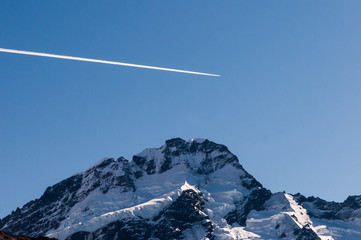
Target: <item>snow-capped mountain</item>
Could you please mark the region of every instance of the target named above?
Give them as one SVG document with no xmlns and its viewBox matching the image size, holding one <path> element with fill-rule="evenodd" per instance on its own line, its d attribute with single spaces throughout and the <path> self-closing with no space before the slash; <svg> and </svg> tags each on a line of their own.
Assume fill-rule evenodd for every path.
<svg viewBox="0 0 361 240">
<path fill-rule="evenodd" d="M 45 236 L 68 240 L 115 239 L 288 239 L 306 240 L 317 239 L 361 239 L 361 196 L 350 197 L 343 203 L 327 202 L 318 198 L 306 198 L 300 194 L 272 193 L 263 186 L 241 166 L 237 157 L 230 152 L 226 146 L 204 139 L 193 139 L 188 141 L 178 138 L 168 140 L 159 148 L 149 148 L 134 156 L 131 162 L 122 158 L 105 158 L 83 172 L 72 176 L 48 188 L 40 198 L 29 202 L 0 221 L 0 229 L 13 234 L 35 236 Z"/>
</svg>

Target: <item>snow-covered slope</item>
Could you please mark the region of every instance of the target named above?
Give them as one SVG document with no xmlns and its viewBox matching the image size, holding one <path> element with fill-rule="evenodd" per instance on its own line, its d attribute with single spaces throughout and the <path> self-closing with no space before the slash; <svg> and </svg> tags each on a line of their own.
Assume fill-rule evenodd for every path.
<svg viewBox="0 0 361 240">
<path fill-rule="evenodd" d="M 304 207 L 307 211 L 315 226 L 319 226 L 315 230 L 316 233 L 328 235 L 332 235 L 334 239 L 344 239 L 357 240 L 361 239 L 361 196 L 349 196 L 345 201 L 340 203 L 336 202 L 329 202 L 324 200 L 317 197 L 309 197 L 307 198 L 302 195 L 298 193 L 298 194 L 293 195 L 296 201 Z"/>
<path fill-rule="evenodd" d="M 188 141 L 178 138 L 168 140 L 159 148 L 149 148 L 134 156 L 131 162 L 122 158 L 105 158 L 86 170 L 48 188 L 40 198 L 28 203 L 0 221 L 0 229 L 15 234 L 35 236 L 44 235 L 61 239 L 75 240 L 84 239 L 213 239 L 341 239 L 346 236 L 350 239 L 359 239 L 361 231 L 357 230 L 360 209 L 359 199 L 355 200 L 355 204 L 351 203 L 338 213 L 337 218 L 323 218 L 318 205 L 300 195 L 291 195 L 283 193 L 272 193 L 266 189 L 240 165 L 239 160 L 223 145 L 204 139 L 193 139 Z M 313 216 L 318 216 L 317 221 L 313 220 Z M 330 226 L 328 221 L 335 221 Z M 346 222 L 351 219 L 352 223 Z"/>
</svg>

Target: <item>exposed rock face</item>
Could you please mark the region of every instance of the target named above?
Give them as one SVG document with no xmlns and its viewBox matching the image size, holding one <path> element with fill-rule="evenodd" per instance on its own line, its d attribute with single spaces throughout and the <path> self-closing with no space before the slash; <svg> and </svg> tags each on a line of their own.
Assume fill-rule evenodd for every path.
<svg viewBox="0 0 361 240">
<path fill-rule="evenodd" d="M 65 218 L 66 210 L 74 206 L 77 200 L 76 192 L 81 188 L 82 179 L 82 175 L 75 175 L 51 187 L 48 187 L 41 198 L 29 202 L 20 209 L 19 208 L 3 219 L 2 219 L 0 228 L 8 232 L 20 235 L 27 235 L 34 236 L 45 235 L 48 229 L 55 229 L 59 227 L 59 223 Z"/>
<path fill-rule="evenodd" d="M 6 233 L 2 231 L 0 231 L 0 240 L 58 240 L 54 238 L 40 237 L 31 237 L 15 235 L 11 235 Z"/>
<path fill-rule="evenodd" d="M 251 210 L 255 210 L 257 211 L 264 210 L 264 203 L 271 197 L 272 193 L 268 190 L 264 188 L 259 188 L 249 194 L 249 196 L 245 197 L 242 201 L 236 202 L 235 203 L 236 209 L 228 213 L 225 217 L 225 220 L 226 218 L 228 224 L 233 225 L 231 224 L 237 223 L 242 226 L 246 226 L 246 223 L 247 217 Z"/>
<path fill-rule="evenodd" d="M 302 195 L 298 193 L 298 194 L 293 195 L 297 202 L 301 204 L 305 208 L 306 208 L 310 216 L 317 218 L 332 219 L 336 219 L 346 221 L 351 220 L 355 218 L 361 218 L 361 196 L 349 196 L 345 201 L 340 203 L 336 202 L 329 202 L 325 200 L 321 199 L 317 197 L 307 197 L 307 198 Z"/>
<path fill-rule="evenodd" d="M 297 231 L 296 229 L 295 236 L 296 236 L 295 240 L 321 240 L 321 238 L 309 227 L 311 226 L 306 225 L 302 227 L 301 230 Z"/>
<path fill-rule="evenodd" d="M 178 138 L 168 140 L 159 148 L 149 148 L 134 156 L 131 162 L 123 158 L 105 158 L 83 172 L 66 179 L 48 188 L 40 198 L 30 202 L 15 211 L 0 221 L 0 228 L 13 234 L 19 234 L 33 237 L 40 235 L 70 240 L 155 239 L 298 239 L 306 240 L 317 239 L 337 239 L 324 227 L 316 226 L 309 216 L 319 219 L 328 219 L 347 220 L 360 219 L 360 198 L 356 196 L 350 197 L 343 203 L 330 203 L 317 198 L 306 198 L 299 194 L 293 196 L 285 193 L 272 193 L 263 186 L 241 166 L 237 157 L 229 151 L 226 146 L 204 139 L 193 139 L 188 141 Z M 349 237 L 349 233 L 337 231 L 338 235 Z M 351 237 L 358 236 L 361 231 L 353 231 Z"/>
</svg>

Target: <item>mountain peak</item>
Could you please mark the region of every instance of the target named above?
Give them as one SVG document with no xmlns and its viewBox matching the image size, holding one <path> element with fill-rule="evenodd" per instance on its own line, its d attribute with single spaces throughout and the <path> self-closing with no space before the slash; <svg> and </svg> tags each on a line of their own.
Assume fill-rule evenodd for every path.
<svg viewBox="0 0 361 240">
<path fill-rule="evenodd" d="M 133 157 L 133 162 L 149 175 L 150 174 L 161 173 L 166 171 L 177 165 L 184 164 L 189 169 L 199 174 L 208 174 L 222 168 L 228 164 L 238 168 L 242 168 L 238 161 L 237 157 L 230 152 L 226 146 L 212 142 L 207 139 L 201 139 L 199 138 L 186 141 L 180 138 L 175 138 L 166 140 L 164 145 L 158 148 L 148 148 Z"/>
<path fill-rule="evenodd" d="M 170 147 L 175 147 L 180 146 L 186 143 L 186 141 L 181 138 L 177 137 L 179 138 L 175 138 L 169 139 L 165 141 L 165 145 L 169 146 Z"/>
</svg>

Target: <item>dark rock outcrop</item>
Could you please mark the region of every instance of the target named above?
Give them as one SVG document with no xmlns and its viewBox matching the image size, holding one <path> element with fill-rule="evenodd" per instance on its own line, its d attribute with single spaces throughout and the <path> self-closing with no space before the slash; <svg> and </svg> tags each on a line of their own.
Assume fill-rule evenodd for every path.
<svg viewBox="0 0 361 240">
<path fill-rule="evenodd" d="M 355 217 L 361 217 L 356 215 L 355 216 L 355 211 L 361 208 L 361 196 L 350 196 L 343 202 L 339 202 L 327 201 L 320 198 L 311 196 L 307 198 L 299 193 L 293 195 L 294 199 L 306 209 L 309 215 L 316 218 L 327 219 L 349 220 Z"/>
<path fill-rule="evenodd" d="M 296 230 L 294 233 L 296 237 L 295 240 L 321 240 L 321 238 L 310 228 L 311 227 L 307 225 L 305 226 L 304 226 L 300 229 Z"/>
<path fill-rule="evenodd" d="M 254 210 L 259 211 L 264 209 L 263 205 L 272 195 L 272 193 L 268 190 L 264 188 L 258 188 L 251 192 L 251 194 L 245 198 L 242 202 L 237 202 L 235 203 L 236 207 L 236 209 L 228 213 L 225 217 L 226 220 L 228 224 L 232 225 L 233 223 L 237 223 L 242 226 L 246 226 L 246 223 L 247 217 L 251 210 Z"/>
<path fill-rule="evenodd" d="M 40 237 L 32 237 L 17 235 L 12 235 L 5 233 L 7 232 L 0 231 L 0 240 L 58 240 L 54 238 Z"/>
</svg>

